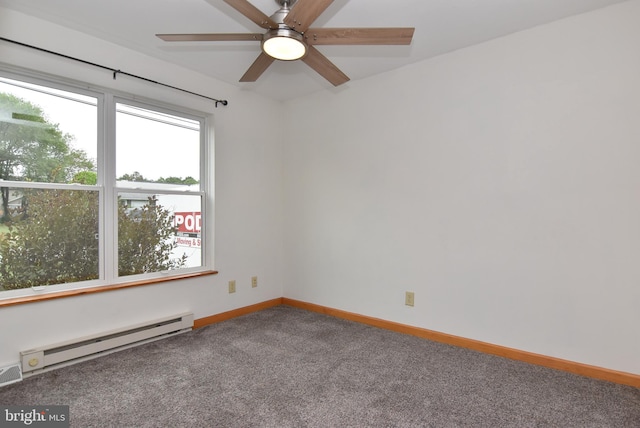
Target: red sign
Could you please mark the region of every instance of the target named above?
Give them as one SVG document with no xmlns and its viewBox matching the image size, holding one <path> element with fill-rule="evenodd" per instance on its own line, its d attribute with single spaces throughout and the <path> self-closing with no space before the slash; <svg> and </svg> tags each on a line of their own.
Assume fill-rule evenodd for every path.
<svg viewBox="0 0 640 428">
<path fill-rule="evenodd" d="M 174 226 L 177 227 L 177 233 L 201 233 L 201 212 L 174 212 Z"/>
</svg>

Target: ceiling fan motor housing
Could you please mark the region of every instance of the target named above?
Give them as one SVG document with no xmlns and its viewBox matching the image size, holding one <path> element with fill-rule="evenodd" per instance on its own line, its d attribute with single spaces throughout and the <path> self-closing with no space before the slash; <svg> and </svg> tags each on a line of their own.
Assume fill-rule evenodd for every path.
<svg viewBox="0 0 640 428">
<path fill-rule="evenodd" d="M 296 2 L 298 0 L 275 0 L 276 3 L 282 7 L 289 7 L 293 6 Z"/>
</svg>

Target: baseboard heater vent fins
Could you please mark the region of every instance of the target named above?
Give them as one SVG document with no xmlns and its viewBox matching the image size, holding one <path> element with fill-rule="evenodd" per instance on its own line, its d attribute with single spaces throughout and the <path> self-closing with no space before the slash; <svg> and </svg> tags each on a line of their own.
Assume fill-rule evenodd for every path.
<svg viewBox="0 0 640 428">
<path fill-rule="evenodd" d="M 21 359 L 22 373 L 26 376 L 47 369 L 51 369 L 64 366 L 135 346 L 177 334 L 189 331 L 193 328 L 194 317 L 190 312 L 153 321 L 103 333 L 98 335 L 84 337 L 71 341 L 56 344 L 21 352 Z"/>
</svg>

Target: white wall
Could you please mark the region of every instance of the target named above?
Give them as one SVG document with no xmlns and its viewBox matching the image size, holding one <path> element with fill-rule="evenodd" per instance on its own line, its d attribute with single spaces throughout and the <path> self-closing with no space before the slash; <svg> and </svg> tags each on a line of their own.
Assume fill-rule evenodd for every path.
<svg viewBox="0 0 640 428">
<path fill-rule="evenodd" d="M 640 373 L 640 297 L 638 260 L 640 255 L 640 173 L 636 165 L 640 154 L 640 58 L 637 54 L 640 1 L 636 0 L 480 45 L 284 105 L 287 114 L 276 113 L 281 105 L 214 80 L 43 21 L 0 8 L 0 35 L 68 54 L 230 101 L 230 106 L 214 109 L 208 101 L 122 77 L 113 82 L 109 73 L 0 42 L 0 61 L 214 113 L 215 118 L 216 170 L 216 276 L 78 297 L 0 308 L 0 366 L 17 361 L 18 351 L 189 309 L 198 318 L 282 296 L 292 298 L 498 344 L 618 370 Z M 291 131 L 283 146 L 276 131 L 279 117 L 287 117 Z M 416 307 L 403 306 L 405 289 L 416 292 Z M 238 280 L 238 293 L 226 293 L 226 281 Z M 249 283 L 252 275 L 259 275 L 260 287 L 251 290 Z"/>
<path fill-rule="evenodd" d="M 274 102 L 192 72 L 141 55 L 134 52 L 28 16 L 0 8 L 0 36 L 74 56 L 189 90 L 229 101 L 229 106 L 216 109 L 210 101 L 122 76 L 114 82 L 110 72 L 0 42 L 0 59 L 2 63 L 15 65 L 194 109 L 214 114 L 215 132 L 215 248 L 215 268 L 220 271 L 219 275 L 91 295 L 0 308 L 0 366 L 18 361 L 20 351 L 35 347 L 184 311 L 191 311 L 199 318 L 282 296 L 282 145 L 277 136 L 279 116 Z M 230 278 L 237 280 L 237 293 L 227 294 L 227 282 Z M 259 279 L 259 288 L 251 289 L 250 280 L 256 274 Z"/>
<path fill-rule="evenodd" d="M 363 81 L 347 83 L 348 88 L 323 93 L 286 103 L 289 135 L 284 148 L 285 222 L 284 293 L 286 297 L 546 355 L 640 374 L 640 100 L 640 25 L 640 1 L 632 1 L 478 45 Z M 415 291 L 415 308 L 404 306 L 404 290 Z"/>
</svg>

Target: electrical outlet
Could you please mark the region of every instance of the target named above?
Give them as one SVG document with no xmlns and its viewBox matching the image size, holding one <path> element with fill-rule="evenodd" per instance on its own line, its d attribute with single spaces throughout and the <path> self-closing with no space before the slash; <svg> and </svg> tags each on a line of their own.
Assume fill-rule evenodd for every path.
<svg viewBox="0 0 640 428">
<path fill-rule="evenodd" d="M 408 290 L 405 294 L 405 305 L 413 307 L 414 305 L 414 292 L 410 292 Z"/>
<path fill-rule="evenodd" d="M 235 293 L 236 291 L 236 281 L 234 280 L 230 280 L 228 283 L 228 292 L 231 293 Z"/>
<path fill-rule="evenodd" d="M 252 288 L 256 288 L 258 285 L 258 278 L 257 276 L 253 276 L 251 279 L 251 284 Z"/>
</svg>

